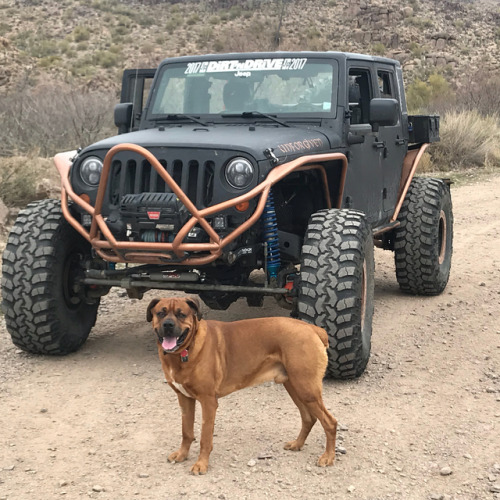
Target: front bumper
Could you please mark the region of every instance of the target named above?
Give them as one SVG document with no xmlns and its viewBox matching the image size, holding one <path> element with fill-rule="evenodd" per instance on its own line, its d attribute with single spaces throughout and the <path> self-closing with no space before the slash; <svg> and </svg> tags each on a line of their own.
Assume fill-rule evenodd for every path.
<svg viewBox="0 0 500 500">
<path fill-rule="evenodd" d="M 208 264 L 215 261 L 222 255 L 224 248 L 257 222 L 261 216 L 271 187 L 294 171 L 316 169 L 321 173 L 328 208 L 335 206 L 340 209 L 347 167 L 347 157 L 341 153 L 331 153 L 305 156 L 278 166 L 271 170 L 266 179 L 250 191 L 233 199 L 199 210 L 150 151 L 140 146 L 126 143 L 112 147 L 105 157 L 96 199 L 94 207 L 73 191 L 69 178 L 71 159 L 76 152 L 59 153 L 53 159 L 61 177 L 62 188 L 61 193 L 62 209 L 65 219 L 89 242 L 100 257 L 108 262 L 196 266 Z M 152 166 L 186 208 L 190 215 L 189 219 L 178 232 L 172 242 L 152 242 L 118 241 L 110 230 L 102 213 L 103 203 L 113 157 L 116 153 L 127 150 L 142 155 Z M 254 211 L 245 222 L 224 237 L 220 237 L 206 219 L 239 204 L 255 199 L 259 198 Z M 342 166 L 340 186 L 336 199 L 332 203 L 328 186 L 327 174 L 323 162 L 340 161 Z M 89 231 L 72 215 L 68 204 L 69 198 L 93 218 Z M 185 241 L 189 233 L 197 225 L 208 234 L 209 243 L 189 243 Z"/>
</svg>

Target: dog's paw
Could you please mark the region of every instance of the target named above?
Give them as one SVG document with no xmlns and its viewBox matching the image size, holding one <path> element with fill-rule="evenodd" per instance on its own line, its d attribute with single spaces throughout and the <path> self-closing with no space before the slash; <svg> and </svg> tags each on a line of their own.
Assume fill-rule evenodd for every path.
<svg viewBox="0 0 500 500">
<path fill-rule="evenodd" d="M 179 450 L 177 451 L 172 453 L 168 456 L 167 460 L 170 462 L 174 463 L 181 462 L 185 461 L 187 457 L 187 453 L 184 453 Z"/>
<path fill-rule="evenodd" d="M 295 451 L 299 451 L 301 450 L 303 445 L 302 445 L 296 440 L 288 442 L 284 445 L 284 449 L 287 450 Z"/>
<path fill-rule="evenodd" d="M 333 455 L 325 452 L 318 460 L 316 464 L 320 467 L 332 466 L 334 462 L 335 457 L 334 453 Z"/>
<path fill-rule="evenodd" d="M 207 473 L 208 467 L 208 463 L 201 461 L 197 461 L 191 468 L 190 472 L 194 475 L 203 475 Z"/>
</svg>

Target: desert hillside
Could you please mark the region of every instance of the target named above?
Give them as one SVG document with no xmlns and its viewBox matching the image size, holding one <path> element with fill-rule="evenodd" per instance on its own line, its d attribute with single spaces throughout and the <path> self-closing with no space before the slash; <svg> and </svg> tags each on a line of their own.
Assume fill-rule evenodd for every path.
<svg viewBox="0 0 500 500">
<path fill-rule="evenodd" d="M 477 73 L 490 74 L 499 71 L 500 5 L 499 1 L 461 0 L 411 0 L 407 2 L 392 0 L 204 0 L 169 1 L 151 0 L 0 0 L 0 92 L 7 92 L 16 86 L 62 81 L 92 89 L 118 88 L 123 67 L 152 67 L 165 57 L 194 53 L 266 50 L 337 50 L 373 53 L 397 58 L 404 64 L 406 80 L 410 81 L 438 71 L 457 85 Z"/>
<path fill-rule="evenodd" d="M 154 67 L 166 57 L 200 53 L 283 50 L 335 50 L 368 53 L 395 58 L 402 62 L 410 112 L 441 113 L 441 143 L 432 148 L 432 157 L 426 157 L 421 168 L 442 171 L 500 166 L 500 129 L 497 111 L 500 107 L 500 2 L 496 0 L 374 0 L 0 0 L 0 193 L 6 205 L 23 205 L 35 196 L 38 177 L 47 178 L 45 163 L 38 158 L 48 158 L 58 152 L 87 145 L 117 132 L 113 122 L 113 108 L 118 99 L 123 68 Z"/>
</svg>

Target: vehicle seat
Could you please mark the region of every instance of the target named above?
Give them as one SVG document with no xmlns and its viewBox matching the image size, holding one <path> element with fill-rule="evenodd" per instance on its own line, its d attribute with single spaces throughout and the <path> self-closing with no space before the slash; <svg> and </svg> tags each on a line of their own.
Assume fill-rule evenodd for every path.
<svg viewBox="0 0 500 500">
<path fill-rule="evenodd" d="M 349 97 L 348 95 L 349 103 L 349 108 L 351 113 L 350 124 L 358 124 L 362 123 L 362 112 L 360 102 L 360 97 L 361 99 L 359 84 L 355 82 L 349 83 Z"/>
<path fill-rule="evenodd" d="M 230 81 L 225 84 L 223 91 L 223 100 L 226 112 L 236 111 L 241 112 L 246 110 L 251 97 L 249 86 L 245 81 Z"/>
</svg>

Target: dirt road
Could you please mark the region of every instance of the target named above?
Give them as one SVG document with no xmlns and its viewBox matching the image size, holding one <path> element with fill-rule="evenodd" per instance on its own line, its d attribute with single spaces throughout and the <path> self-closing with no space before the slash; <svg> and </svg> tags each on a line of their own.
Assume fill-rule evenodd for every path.
<svg viewBox="0 0 500 500">
<path fill-rule="evenodd" d="M 216 499 L 311 498 L 380 500 L 384 499 L 500 499 L 500 176 L 487 181 L 452 189 L 455 215 L 455 246 L 450 284 L 442 296 L 431 298 L 404 297 L 398 290 L 390 252 L 376 251 L 376 297 L 372 357 L 364 376 L 352 382 L 325 381 L 324 402 L 340 422 L 336 466 L 323 470 L 314 465 L 324 446 L 324 434 L 317 424 L 302 453 L 286 452 L 281 446 L 299 432 L 300 416 L 282 386 L 269 384 L 230 395 L 220 401 L 209 475 L 193 478 L 188 472 L 200 445 L 195 442 L 187 463 L 170 465 L 165 458 L 180 443 L 180 414 L 174 393 L 164 382 L 150 326 L 145 322 L 145 310 L 152 292 L 142 302 L 125 300 L 118 291 L 105 298 L 96 327 L 84 347 L 76 354 L 62 358 L 37 357 L 23 353 L 12 345 L 3 325 L 0 331 L 0 499 L 157 499 L 212 498 Z M 264 309 L 249 309 L 240 301 L 223 313 L 206 311 L 206 317 L 230 320 L 251 316 L 287 314 L 268 299 Z M 196 430 L 199 437 L 199 407 Z"/>
</svg>

